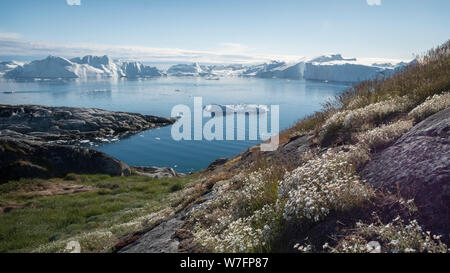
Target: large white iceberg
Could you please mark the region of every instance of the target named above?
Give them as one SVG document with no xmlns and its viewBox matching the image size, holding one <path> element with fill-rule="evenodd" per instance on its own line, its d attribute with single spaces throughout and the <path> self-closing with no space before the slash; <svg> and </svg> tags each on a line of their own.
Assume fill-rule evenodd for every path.
<svg viewBox="0 0 450 273">
<path fill-rule="evenodd" d="M 243 74 L 246 76 L 252 76 L 260 78 L 270 78 L 293 79 L 303 79 L 304 67 L 304 62 L 292 63 L 282 62 L 276 61 L 272 61 L 272 62 L 260 65 L 252 66 L 246 70 Z"/>
<path fill-rule="evenodd" d="M 310 80 L 332 81 L 343 82 L 358 82 L 371 79 L 389 76 L 391 75 L 408 64 L 399 60 L 372 58 L 357 58 L 345 59 L 339 54 L 335 54 L 333 55 L 326 55 L 315 58 L 309 61 L 305 65 L 304 78 Z"/>
<path fill-rule="evenodd" d="M 4 76 L 8 78 L 12 78 L 16 79 L 21 78 L 85 78 L 122 77 L 128 77 L 132 78 L 139 77 L 155 77 L 163 75 L 157 68 L 143 65 L 137 62 L 126 62 L 114 61 L 107 56 L 91 56 L 89 55 L 82 58 L 77 57 L 70 60 L 62 57 L 50 56 L 42 60 L 34 61 L 28 64 L 18 65 L 13 69 L 6 72 Z"/>
<path fill-rule="evenodd" d="M 249 67 L 242 75 L 263 78 L 303 79 L 312 80 L 346 82 L 357 82 L 375 78 L 389 76 L 408 64 L 400 60 L 365 58 L 344 58 L 339 54 L 321 55 L 311 59 L 305 59 L 295 63 L 290 63 L 275 61 L 268 63 Z"/>
<path fill-rule="evenodd" d="M 78 64 L 83 65 L 87 65 L 100 71 L 99 74 L 104 76 L 111 77 L 124 77 L 126 76 L 123 72 L 119 65 L 114 62 L 111 58 L 105 55 L 106 56 L 93 56 L 89 55 L 82 58 L 79 57 L 71 59 L 72 62 Z"/>
<path fill-rule="evenodd" d="M 394 70 L 386 68 L 372 66 L 368 66 L 357 64 L 346 63 L 342 64 L 324 64 L 306 63 L 305 69 L 304 78 L 310 80 L 332 81 L 341 82 L 357 82 L 385 76 L 389 76 Z"/>
<path fill-rule="evenodd" d="M 155 67 L 153 67 L 147 66 L 139 62 L 124 62 L 121 64 L 121 68 L 124 74 L 129 78 L 150 77 L 158 77 L 163 76 L 163 74 L 160 70 Z"/>
<path fill-rule="evenodd" d="M 5 73 L 5 77 L 10 78 L 78 78 L 78 75 L 74 71 L 79 70 L 73 67 L 73 63 L 66 59 L 61 57 L 50 56 L 46 58 L 47 59 L 34 61 L 28 64 L 24 64 L 23 66 L 19 66 L 12 70 Z"/>
</svg>

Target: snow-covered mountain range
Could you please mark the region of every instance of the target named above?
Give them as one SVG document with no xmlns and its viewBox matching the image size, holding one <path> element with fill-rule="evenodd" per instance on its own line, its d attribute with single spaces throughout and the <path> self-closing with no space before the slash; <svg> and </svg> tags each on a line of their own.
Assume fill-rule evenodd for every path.
<svg viewBox="0 0 450 273">
<path fill-rule="evenodd" d="M 7 78 L 17 79 L 22 78 L 79 78 L 126 77 L 130 78 L 172 76 L 178 77 L 182 76 L 203 77 L 214 79 L 233 76 L 267 78 L 300 79 L 346 82 L 357 82 L 378 77 L 388 76 L 410 63 L 397 60 L 365 58 L 366 59 L 344 58 L 339 54 L 330 54 L 309 59 L 305 58 L 296 62 L 272 61 L 268 63 L 246 66 L 241 64 L 227 65 L 201 65 L 197 63 L 189 64 L 179 64 L 171 66 L 166 72 L 154 67 L 148 66 L 138 62 L 128 62 L 116 61 L 107 56 L 87 56 L 68 59 L 61 57 L 50 56 L 42 60 L 37 60 L 30 63 L 23 64 L 15 62 L 0 62 L 0 74 Z"/>
</svg>

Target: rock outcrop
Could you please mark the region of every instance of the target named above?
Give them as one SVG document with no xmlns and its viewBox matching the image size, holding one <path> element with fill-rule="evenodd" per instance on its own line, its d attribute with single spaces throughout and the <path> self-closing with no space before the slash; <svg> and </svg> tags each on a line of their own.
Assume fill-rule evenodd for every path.
<svg viewBox="0 0 450 273">
<path fill-rule="evenodd" d="M 379 189 L 386 189 L 394 193 L 398 193 L 405 199 L 413 199 L 418 209 L 419 216 L 426 227 L 435 233 L 440 233 L 448 237 L 450 227 L 450 107 L 430 117 L 419 123 L 392 145 L 374 156 L 361 173 L 365 179 Z"/>
<path fill-rule="evenodd" d="M 55 142 L 66 141 L 75 142 L 83 140 L 94 140 L 98 138 L 114 138 L 148 129 L 172 124 L 175 120 L 153 116 L 121 112 L 113 112 L 99 109 L 63 107 L 52 107 L 33 105 L 20 105 L 16 106 L 0 105 L 0 182 L 25 178 L 39 178 L 62 177 L 69 173 L 90 174 L 108 174 L 112 176 L 131 175 L 131 169 L 123 162 L 101 152 L 83 147 L 56 144 Z M 150 176 L 155 178 L 182 175 L 169 168 L 142 167 L 142 175 Z"/>
<path fill-rule="evenodd" d="M 99 151 L 89 149 L 84 147 L 52 144 L 39 141 L 22 140 L 6 137 L 8 138 L 0 138 L 0 182 L 25 178 L 39 178 L 62 177 L 70 173 L 89 174 L 108 174 L 112 176 L 126 176 L 131 174 L 131 170 L 125 163 Z"/>
<path fill-rule="evenodd" d="M 182 227 L 184 223 L 184 215 L 180 213 L 168 220 L 161 223 L 140 237 L 135 241 L 125 246 L 116 252 L 125 253 L 174 253 L 178 252 L 178 248 L 180 243 L 176 236 L 176 230 Z"/>
<path fill-rule="evenodd" d="M 15 106 L 7 105 L 0 105 L 0 137 L 26 137 L 31 140 L 40 140 L 44 141 L 55 140 L 68 140 L 91 139 L 102 137 L 123 136 L 121 135 L 135 133 L 144 130 L 172 124 L 175 121 L 172 119 L 146 115 L 121 112 L 116 112 L 90 108 L 56 107 L 52 107 L 33 105 L 19 105 Z"/>
</svg>

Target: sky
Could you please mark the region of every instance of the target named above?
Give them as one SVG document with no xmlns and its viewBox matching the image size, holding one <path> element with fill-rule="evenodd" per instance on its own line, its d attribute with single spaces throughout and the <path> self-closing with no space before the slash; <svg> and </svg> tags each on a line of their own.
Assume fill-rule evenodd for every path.
<svg viewBox="0 0 450 273">
<path fill-rule="evenodd" d="M 272 59 L 285 60 L 294 60 L 304 57 L 312 57 L 330 53 L 339 53 L 346 57 L 375 57 L 408 60 L 419 54 L 450 39 L 450 1 L 445 0 L 235 0 L 40 0 L 0 0 L 0 59 L 30 59 L 51 54 L 66 57 L 88 55 L 109 55 L 114 58 L 152 62 L 188 62 L 255 63 Z"/>
</svg>

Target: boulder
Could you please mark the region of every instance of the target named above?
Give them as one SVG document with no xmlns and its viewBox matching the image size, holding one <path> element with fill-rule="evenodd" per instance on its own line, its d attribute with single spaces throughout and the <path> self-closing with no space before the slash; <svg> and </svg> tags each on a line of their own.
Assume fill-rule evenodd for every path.
<svg viewBox="0 0 450 273">
<path fill-rule="evenodd" d="M 414 199 L 420 218 L 428 230 L 448 236 L 450 229 L 450 107 L 429 117 L 415 126 L 392 145 L 373 156 L 372 160 L 364 167 L 361 173 L 362 177 L 377 188 L 388 190 L 393 193 L 398 193 L 405 199 Z"/>
</svg>

